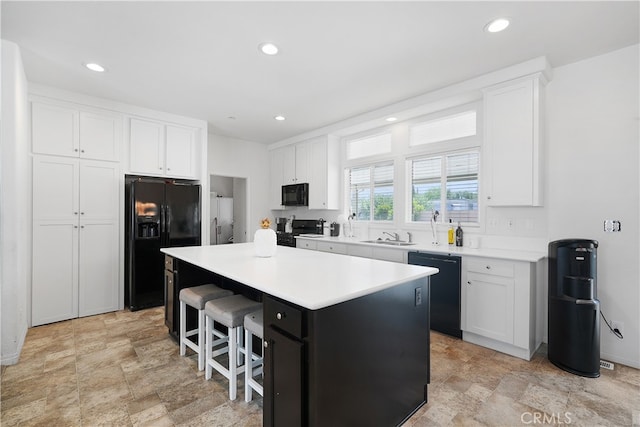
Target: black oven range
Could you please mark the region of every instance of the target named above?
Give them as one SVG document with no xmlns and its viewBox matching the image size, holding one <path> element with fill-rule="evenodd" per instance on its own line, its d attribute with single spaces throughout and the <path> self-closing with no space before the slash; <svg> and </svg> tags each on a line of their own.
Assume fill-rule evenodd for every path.
<svg viewBox="0 0 640 427">
<path fill-rule="evenodd" d="M 295 236 L 302 234 L 323 234 L 324 225 L 324 221 L 321 217 L 320 219 L 295 219 L 291 220 L 291 224 L 290 231 L 287 231 L 288 227 L 285 227 L 286 219 L 276 219 L 277 228 L 276 232 L 278 245 L 294 247 L 296 246 Z"/>
</svg>

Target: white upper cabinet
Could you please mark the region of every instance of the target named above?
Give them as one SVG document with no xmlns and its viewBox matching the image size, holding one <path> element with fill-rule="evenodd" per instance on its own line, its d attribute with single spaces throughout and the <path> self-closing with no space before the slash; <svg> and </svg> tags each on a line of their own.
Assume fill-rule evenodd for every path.
<svg viewBox="0 0 640 427">
<path fill-rule="evenodd" d="M 78 106 L 68 103 L 52 103 L 37 101 L 32 101 L 32 152 L 39 154 L 46 154 L 89 159 L 112 161 L 119 161 L 122 138 L 122 115 L 108 111 Z"/>
<path fill-rule="evenodd" d="M 309 185 L 309 209 L 340 209 L 340 192 L 339 141 L 337 137 L 331 135 L 327 135 L 310 141 L 311 151 L 311 155 Z"/>
<path fill-rule="evenodd" d="M 173 125 L 154 121 L 132 118 L 130 122 L 130 165 L 129 170 L 133 173 L 184 178 L 196 178 L 196 151 L 197 147 L 196 138 L 197 129 Z"/>
<path fill-rule="evenodd" d="M 543 202 L 542 167 L 543 129 L 542 125 L 543 87 L 545 81 L 542 73 L 489 88 L 484 91 L 484 172 L 486 187 L 486 201 L 489 206 L 541 206 Z"/>
<path fill-rule="evenodd" d="M 170 125 L 166 125 L 166 171 L 167 175 L 182 177 L 195 177 L 195 172 L 194 167 L 196 159 L 196 133 L 195 129 Z"/>
<path fill-rule="evenodd" d="M 164 126 L 162 123 L 136 119 L 131 119 L 130 124 L 130 171 L 143 174 L 164 174 Z"/>
<path fill-rule="evenodd" d="M 284 159 L 282 155 L 282 149 L 277 149 L 269 151 L 270 161 L 270 184 L 269 188 L 270 188 L 269 200 L 270 208 L 276 210 L 283 209 L 281 197 L 281 190 L 284 180 Z"/>
<path fill-rule="evenodd" d="M 275 151 L 279 152 L 282 157 L 283 177 L 282 185 L 301 183 L 308 183 L 309 181 L 310 166 L 311 160 L 310 144 L 306 143 L 298 143 L 298 144 L 286 146 Z"/>
<path fill-rule="evenodd" d="M 281 202 L 281 188 L 283 184 L 309 183 L 309 209 L 339 209 L 340 200 L 339 139 L 331 135 L 326 135 L 306 141 L 276 149 L 270 151 L 270 205 L 272 209 L 283 209 Z"/>
</svg>

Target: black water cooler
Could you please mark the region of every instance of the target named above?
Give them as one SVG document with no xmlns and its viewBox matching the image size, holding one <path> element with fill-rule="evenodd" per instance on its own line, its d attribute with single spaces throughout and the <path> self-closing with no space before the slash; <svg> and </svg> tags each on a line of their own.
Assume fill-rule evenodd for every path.
<svg viewBox="0 0 640 427">
<path fill-rule="evenodd" d="M 600 376 L 600 307 L 597 298 L 597 252 L 598 242 L 593 240 L 569 239 L 550 242 L 549 247 L 548 304 L 548 358 L 556 366 L 566 371 L 582 376 L 595 378 Z"/>
</svg>

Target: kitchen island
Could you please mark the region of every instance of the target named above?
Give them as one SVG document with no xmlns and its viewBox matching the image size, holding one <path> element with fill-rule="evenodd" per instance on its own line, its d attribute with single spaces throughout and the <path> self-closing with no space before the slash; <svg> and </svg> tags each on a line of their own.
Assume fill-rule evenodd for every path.
<svg viewBox="0 0 640 427">
<path fill-rule="evenodd" d="M 281 246 L 272 258 L 255 257 L 253 243 L 240 244 L 199 247 L 167 248 L 162 250 L 171 260 L 176 259 L 176 275 L 182 276 L 180 269 L 193 268 L 210 273 L 213 283 L 262 298 L 265 313 L 264 426 L 359 426 L 398 426 L 426 402 L 429 377 L 429 276 L 437 273 L 437 269 L 327 253 L 319 253 Z M 177 287 L 189 287 L 200 283 L 180 283 Z"/>
</svg>

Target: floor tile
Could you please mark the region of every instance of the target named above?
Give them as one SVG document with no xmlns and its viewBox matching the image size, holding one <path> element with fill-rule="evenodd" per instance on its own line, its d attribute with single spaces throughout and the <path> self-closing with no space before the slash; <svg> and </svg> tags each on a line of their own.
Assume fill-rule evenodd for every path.
<svg viewBox="0 0 640 427">
<path fill-rule="evenodd" d="M 1 426 L 111 426 L 222 426 L 258 427 L 262 425 L 262 398 L 254 394 L 252 402 L 246 404 L 241 379 L 236 402 L 228 401 L 228 381 L 216 372 L 210 381 L 197 368 L 197 358 L 191 351 L 186 358 L 179 356 L 178 344 L 167 334 L 162 307 L 132 312 L 122 311 L 36 327 L 29 330 L 18 365 L 2 366 L 0 394 Z M 548 361 L 546 345 L 542 345 L 529 362 L 434 332 L 431 336 L 431 383 L 428 388 L 428 401 L 405 423 L 405 427 L 460 426 L 509 426 L 545 424 L 595 425 L 612 426 L 640 424 L 640 371 L 617 363 L 614 371 L 602 370 L 600 378 L 585 378 L 562 371 Z"/>
</svg>

